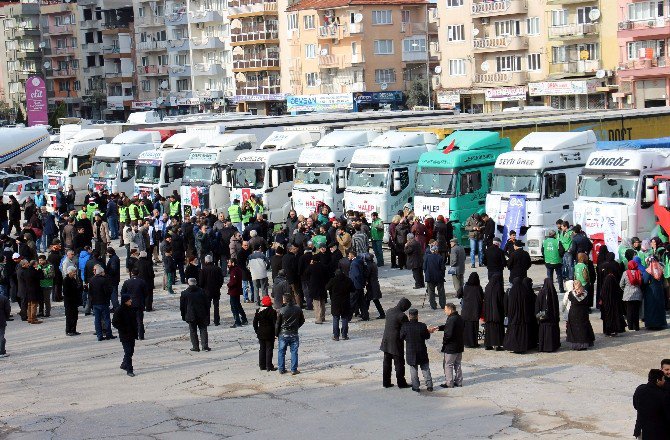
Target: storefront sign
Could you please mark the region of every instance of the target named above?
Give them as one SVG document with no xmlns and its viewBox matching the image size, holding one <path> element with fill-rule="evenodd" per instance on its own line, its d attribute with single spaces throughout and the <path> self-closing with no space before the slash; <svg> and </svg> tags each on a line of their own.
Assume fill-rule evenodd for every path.
<svg viewBox="0 0 670 440">
<path fill-rule="evenodd" d="M 47 111 L 48 107 L 47 102 L 47 94 L 44 80 L 41 77 L 33 76 L 26 79 L 26 105 L 28 124 L 29 126 L 38 125 L 48 125 L 48 116 Z"/>
<path fill-rule="evenodd" d="M 485 92 L 485 101 L 517 101 L 526 99 L 527 89 L 526 87 L 504 87 L 502 88 L 487 89 Z"/>
<path fill-rule="evenodd" d="M 437 103 L 441 105 L 454 105 L 460 103 L 460 93 L 455 93 L 452 91 L 448 91 L 438 91 L 436 95 Z"/>
<path fill-rule="evenodd" d="M 358 92 L 354 93 L 354 99 L 357 104 L 366 103 L 372 103 L 391 104 L 395 104 L 402 103 L 403 97 L 403 92 L 399 91 L 386 91 L 384 92 Z"/>
<path fill-rule="evenodd" d="M 124 108 L 123 101 L 111 101 L 113 102 L 108 101 L 107 104 L 107 109 L 110 110 L 124 110 Z"/>
<path fill-rule="evenodd" d="M 318 94 L 316 95 L 301 95 L 287 96 L 287 112 L 315 112 L 338 111 L 353 111 L 353 100 L 351 94 Z"/>
<path fill-rule="evenodd" d="M 597 88 L 601 81 L 596 79 L 597 80 L 573 81 L 554 81 L 533 83 L 529 83 L 528 88 L 530 96 L 553 96 L 582 95 L 595 93 Z"/>
<path fill-rule="evenodd" d="M 276 94 L 270 94 L 248 95 L 236 95 L 230 98 L 231 102 L 234 104 L 241 102 L 250 102 L 273 101 L 285 101 L 288 95 L 281 93 Z"/>
<path fill-rule="evenodd" d="M 132 109 L 137 110 L 147 110 L 152 108 L 155 107 L 155 101 L 132 101 L 131 106 Z"/>
</svg>

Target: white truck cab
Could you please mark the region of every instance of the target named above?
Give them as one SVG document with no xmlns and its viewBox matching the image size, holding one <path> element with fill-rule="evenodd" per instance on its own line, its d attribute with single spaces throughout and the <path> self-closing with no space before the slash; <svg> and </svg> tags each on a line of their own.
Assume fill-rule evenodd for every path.
<svg viewBox="0 0 670 440">
<path fill-rule="evenodd" d="M 555 228 L 556 219 L 572 221 L 573 202 L 577 178 L 590 153 L 595 150 L 597 139 L 592 130 L 581 132 L 538 132 L 530 133 L 518 142 L 513 151 L 501 154 L 497 159 L 493 173 L 490 193 L 486 197 L 486 212 L 496 223 L 499 237 L 505 223 L 510 195 L 524 195 L 526 199 L 526 223 L 527 231 L 525 235 L 527 250 L 532 257 L 541 257 L 541 245 L 548 231 Z"/>
<path fill-rule="evenodd" d="M 379 216 L 387 225 L 393 217 L 407 203 L 412 203 L 415 189 L 415 176 L 420 155 L 434 149 L 438 142 L 435 134 L 426 132 L 401 132 L 392 130 L 386 132 L 372 140 L 368 147 L 356 150 L 350 163 L 347 184 L 344 194 L 344 210 L 360 211 L 370 220 L 372 212 L 378 212 Z"/>
<path fill-rule="evenodd" d="M 370 130 L 335 130 L 319 140 L 315 147 L 303 150 L 299 158 L 296 168 L 295 184 L 292 197 L 293 207 L 297 214 L 307 216 L 314 212 L 320 204 L 326 204 L 338 215 L 344 213 L 343 198 L 346 185 L 347 169 L 353 157 L 355 151 L 366 146 L 381 133 Z"/>
<path fill-rule="evenodd" d="M 257 148 L 256 136 L 252 134 L 223 134 L 215 136 L 206 142 L 204 147 L 192 150 L 186 162 L 184 175 L 181 188 L 181 204 L 184 216 L 191 216 L 198 210 L 207 209 L 214 213 L 226 213 L 230 203 L 230 169 L 232 164 L 239 155 Z"/>
<path fill-rule="evenodd" d="M 94 156 L 89 187 L 96 191 L 107 190 L 112 193 L 123 192 L 129 196 L 134 190 L 136 161 L 142 152 L 155 149 L 161 145 L 161 134 L 157 131 L 127 131 L 114 137 L 110 143 L 99 146 Z"/>
<path fill-rule="evenodd" d="M 84 128 L 80 125 L 66 125 L 61 127 L 59 142 L 51 145 L 46 149 L 43 155 L 43 177 L 48 206 L 53 209 L 58 188 L 62 187 L 66 193 L 71 184 L 76 193 L 75 206 L 83 203 L 91 172 L 92 160 L 97 148 L 105 143 L 103 130 L 99 129 Z"/>
<path fill-rule="evenodd" d="M 141 153 L 136 161 L 134 194 L 141 197 L 152 198 L 154 190 L 158 188 L 160 195 L 168 197 L 179 190 L 184 172 L 184 165 L 192 149 L 200 147 L 202 143 L 197 135 L 188 133 L 177 133 L 169 138 L 155 150 L 146 151 Z"/>
<path fill-rule="evenodd" d="M 265 211 L 270 222 L 283 222 L 291 208 L 291 197 L 294 184 L 294 169 L 302 151 L 313 146 L 315 135 L 305 131 L 290 131 L 288 132 L 274 132 L 261 144 L 257 150 L 240 154 L 233 163 L 231 169 L 232 186 L 230 199 L 231 203 L 237 198 L 243 205 L 251 195 L 261 196 Z"/>
</svg>

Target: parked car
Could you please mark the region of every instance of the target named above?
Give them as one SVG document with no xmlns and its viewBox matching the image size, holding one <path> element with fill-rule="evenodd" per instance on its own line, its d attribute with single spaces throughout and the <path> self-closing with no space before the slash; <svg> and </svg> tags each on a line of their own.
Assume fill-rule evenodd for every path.
<svg viewBox="0 0 670 440">
<path fill-rule="evenodd" d="M 35 195 L 37 190 L 43 191 L 43 181 L 38 179 L 32 179 L 31 178 L 10 182 L 4 189 L 2 197 L 3 203 L 9 203 L 9 196 L 13 195 L 22 206 L 24 205 L 27 199 Z"/>
</svg>

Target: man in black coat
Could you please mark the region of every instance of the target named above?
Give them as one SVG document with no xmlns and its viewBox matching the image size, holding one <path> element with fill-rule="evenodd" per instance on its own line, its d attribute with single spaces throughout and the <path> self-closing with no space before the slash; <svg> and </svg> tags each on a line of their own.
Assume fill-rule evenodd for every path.
<svg viewBox="0 0 670 440">
<path fill-rule="evenodd" d="M 488 279 L 490 280 L 496 274 L 503 275 L 503 271 L 507 264 L 507 260 L 504 251 L 500 248 L 501 240 L 496 237 L 492 239 L 491 245 L 487 247 L 485 253 L 486 265 L 488 273 Z"/>
<path fill-rule="evenodd" d="M 292 295 L 291 287 L 287 281 L 283 269 L 282 269 L 277 272 L 277 277 L 273 279 L 272 293 L 271 293 L 273 300 L 273 308 L 277 310 L 281 309 L 283 302 L 283 295 Z"/>
<path fill-rule="evenodd" d="M 108 247 L 106 251 L 108 257 L 105 270 L 107 277 L 112 286 L 112 292 L 111 299 L 113 310 L 116 310 L 119 306 L 119 297 L 118 299 L 119 291 L 118 291 L 120 280 L 120 268 L 121 270 L 120 260 L 113 248 Z"/>
<path fill-rule="evenodd" d="M 482 232 L 482 236 L 484 249 L 484 264 L 487 265 L 486 260 L 486 249 L 493 244 L 493 240 L 495 236 L 496 227 L 495 223 L 488 214 L 484 213 L 481 215 L 481 219 L 484 224 Z"/>
<path fill-rule="evenodd" d="M 348 324 L 353 314 L 350 299 L 355 290 L 354 285 L 350 278 L 339 270 L 337 270 L 333 278 L 325 285 L 330 295 L 331 303 L 331 314 L 333 318 L 333 333 L 332 340 L 339 341 L 341 335 L 343 340 L 348 340 Z M 340 320 L 342 324 L 340 328 Z"/>
<path fill-rule="evenodd" d="M 155 286 L 155 273 L 151 259 L 151 256 L 147 255 L 147 251 L 141 251 L 135 267 L 137 268 L 138 273 L 137 277 L 145 281 L 146 285 L 146 292 L 144 306 L 145 306 L 145 310 L 149 312 L 154 311 L 153 306 L 153 290 Z M 173 255 L 174 257 L 174 250 Z"/>
<path fill-rule="evenodd" d="M 523 250 L 524 243 L 518 240 L 513 243 L 514 250 L 510 256 L 508 262 L 508 268 L 510 271 L 509 280 L 510 284 L 515 278 L 519 278 L 523 279 L 527 278 L 527 272 L 531 265 L 531 258 L 527 251 Z"/>
<path fill-rule="evenodd" d="M 149 290 L 148 285 L 145 280 L 139 277 L 139 272 L 137 266 L 131 270 L 131 278 L 125 281 L 121 289 L 121 295 L 130 296 L 132 301 L 131 306 L 132 311 L 135 313 L 137 324 L 136 326 L 139 340 L 144 340 L 145 330 L 143 320 L 144 313 L 147 295 Z"/>
<path fill-rule="evenodd" d="M 135 343 L 138 333 L 137 321 L 135 313 L 132 308 L 132 298 L 128 295 L 121 294 L 121 304 L 114 313 L 112 321 L 113 326 L 117 329 L 120 341 L 123 347 L 124 355 L 120 368 L 126 371 L 128 376 L 135 377 L 132 362 L 132 358 L 134 353 Z"/>
<path fill-rule="evenodd" d="M 380 349 L 384 353 L 383 362 L 383 386 L 388 389 L 394 385 L 391 382 L 391 364 L 394 364 L 396 375 L 396 380 L 399 388 L 408 388 L 410 387 L 405 378 L 404 344 L 400 337 L 400 330 L 403 323 L 408 322 L 408 318 L 405 313 L 411 306 L 411 302 L 407 299 L 402 297 L 396 306 L 391 308 L 386 311 L 385 327 Z"/>
<path fill-rule="evenodd" d="M 410 365 L 410 372 L 412 384 L 412 391 L 420 392 L 420 384 L 417 367 L 420 367 L 428 391 L 433 391 L 433 385 L 430 371 L 428 354 L 426 344 L 426 340 L 430 338 L 431 331 L 427 328 L 426 324 L 418 321 L 418 309 L 410 309 L 408 313 L 409 317 L 409 321 L 403 324 L 400 331 L 400 339 L 406 342 L 406 356 L 407 364 Z"/>
<path fill-rule="evenodd" d="M 292 290 L 296 304 L 301 304 L 301 286 L 298 267 L 298 262 L 299 260 L 297 255 L 298 251 L 298 247 L 290 244 L 288 251 L 282 259 L 282 269 L 284 272 L 286 279 Z"/>
<path fill-rule="evenodd" d="M 462 387 L 462 373 L 461 366 L 462 354 L 464 350 L 464 321 L 457 311 L 456 306 L 452 303 L 448 303 L 445 308 L 445 313 L 447 317 L 445 325 L 441 325 L 436 329 L 444 332 L 442 348 L 441 351 L 444 355 L 444 364 L 446 383 L 439 385 L 443 388 Z M 434 326 L 431 330 L 435 330 Z"/>
<path fill-rule="evenodd" d="M 189 324 L 190 334 L 190 338 L 192 345 L 191 351 L 200 352 L 198 336 L 199 329 L 203 351 L 211 351 L 208 345 L 208 334 L 207 327 L 210 322 L 209 298 L 203 289 L 199 288 L 195 279 L 191 278 L 187 280 L 189 287 L 182 292 L 180 299 L 180 308 L 182 319 Z"/>
<path fill-rule="evenodd" d="M 577 261 L 577 255 L 580 253 L 584 253 L 589 256 L 593 248 L 593 244 L 591 241 L 583 232 L 580 225 L 576 225 L 571 229 L 573 230 L 572 243 L 568 251 L 573 257 L 574 261 Z"/>
<path fill-rule="evenodd" d="M 221 291 L 224 281 L 224 277 L 223 272 L 220 267 L 213 264 L 213 258 L 210 254 L 204 257 L 204 264 L 200 274 L 198 282 L 200 287 L 205 291 L 214 309 L 214 325 L 216 326 L 220 325 L 219 301 L 220 301 Z"/>
<path fill-rule="evenodd" d="M 109 307 L 112 291 L 112 287 L 107 278 L 101 265 L 96 265 L 93 270 L 95 275 L 88 281 L 89 287 L 89 295 L 90 301 L 94 315 L 94 324 L 98 341 L 102 341 L 105 339 L 115 339 L 112 333 Z M 103 319 L 105 326 L 105 336 L 103 339 L 103 330 L 102 323 Z"/>
<path fill-rule="evenodd" d="M 638 386 L 633 397 L 633 405 L 637 412 L 637 417 L 634 432 L 634 437 L 644 440 L 660 440 L 670 438 L 670 395 L 664 388 L 666 380 L 662 370 L 652 369 L 648 375 L 648 383 Z"/>
</svg>

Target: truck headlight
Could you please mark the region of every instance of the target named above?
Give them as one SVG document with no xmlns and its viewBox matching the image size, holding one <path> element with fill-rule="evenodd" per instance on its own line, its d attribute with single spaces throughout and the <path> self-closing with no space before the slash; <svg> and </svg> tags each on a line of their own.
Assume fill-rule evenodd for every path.
<svg viewBox="0 0 670 440">
<path fill-rule="evenodd" d="M 540 243 L 539 240 L 535 239 L 530 239 L 532 240 L 528 240 L 528 246 L 531 247 L 539 247 Z"/>
</svg>

